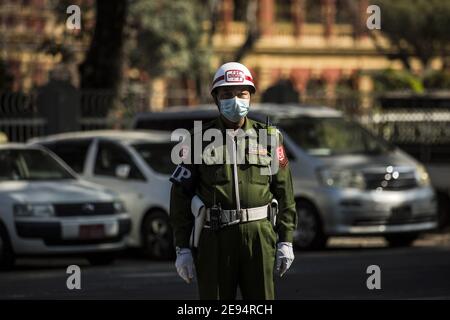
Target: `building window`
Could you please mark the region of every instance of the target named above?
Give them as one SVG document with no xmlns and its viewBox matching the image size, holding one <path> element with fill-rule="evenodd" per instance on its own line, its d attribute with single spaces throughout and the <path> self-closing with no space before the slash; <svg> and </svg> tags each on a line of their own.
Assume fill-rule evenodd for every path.
<svg viewBox="0 0 450 320">
<path fill-rule="evenodd" d="M 12 28 L 17 26 L 18 22 L 18 19 L 13 15 L 7 15 L 5 21 L 7 23 L 5 23 L 8 28 Z"/>
<path fill-rule="evenodd" d="M 309 23 L 321 23 L 322 19 L 321 14 L 322 16 L 321 7 L 321 1 L 315 0 L 306 0 L 306 6 L 305 4 L 306 10 L 306 22 Z"/>
<path fill-rule="evenodd" d="M 292 0 L 284 0 L 282 1 L 277 1 L 274 3 L 275 7 L 275 9 L 276 21 L 283 22 L 291 22 L 292 20 L 292 12 L 291 8 L 292 4 Z"/>
<path fill-rule="evenodd" d="M 350 1 L 342 0 L 337 0 L 336 3 L 336 23 L 341 24 L 348 24 L 352 23 L 352 8 L 348 6 L 349 2 Z"/>
<path fill-rule="evenodd" d="M 234 0 L 233 3 L 233 19 L 234 21 L 245 22 L 247 19 L 246 14 L 247 16 L 247 11 L 248 5 L 250 0 Z"/>
</svg>

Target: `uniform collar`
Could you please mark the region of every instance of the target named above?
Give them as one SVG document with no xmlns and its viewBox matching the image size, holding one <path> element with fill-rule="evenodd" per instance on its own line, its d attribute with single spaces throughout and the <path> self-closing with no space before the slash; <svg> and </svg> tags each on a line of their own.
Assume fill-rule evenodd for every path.
<svg viewBox="0 0 450 320">
<path fill-rule="evenodd" d="M 254 125 L 253 121 L 246 116 L 245 119 L 245 121 L 243 125 L 240 129 L 241 129 L 245 132 L 250 129 L 252 129 Z M 231 128 L 227 128 L 221 116 L 219 116 L 216 120 L 216 125 L 222 132 L 226 132 L 224 131 Z"/>
</svg>

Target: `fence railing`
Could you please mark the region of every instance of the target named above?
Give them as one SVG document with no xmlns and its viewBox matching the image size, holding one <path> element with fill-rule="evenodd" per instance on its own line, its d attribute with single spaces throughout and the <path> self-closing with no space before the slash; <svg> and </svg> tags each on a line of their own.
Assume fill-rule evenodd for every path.
<svg viewBox="0 0 450 320">
<path fill-rule="evenodd" d="M 46 120 L 42 118 L 21 118 L 0 119 L 0 132 L 3 132 L 7 137 L 9 141 L 14 142 L 25 142 L 29 139 L 33 137 L 41 136 L 45 135 L 46 129 Z"/>
<path fill-rule="evenodd" d="M 364 99 L 375 101 L 375 98 L 352 93 L 352 94 L 336 94 L 331 99 L 322 95 L 304 97 L 301 102 L 310 105 L 327 105 L 337 108 L 358 121 L 375 134 L 394 144 L 399 146 L 423 162 L 445 162 L 450 163 L 450 109 L 397 109 L 390 111 L 382 111 L 378 108 L 373 108 L 362 107 Z M 144 106 L 147 102 L 144 97 L 129 95 L 122 102 L 119 109 L 113 107 L 113 102 L 110 95 L 104 92 L 83 92 L 81 96 L 80 115 L 77 128 L 82 131 L 108 129 L 124 129 L 131 128 L 134 115 L 145 110 Z M 41 116 L 37 107 L 35 94 L 26 95 L 22 94 L 0 94 L 0 132 L 5 133 L 10 142 L 25 142 L 31 138 L 48 134 L 49 120 Z"/>
</svg>

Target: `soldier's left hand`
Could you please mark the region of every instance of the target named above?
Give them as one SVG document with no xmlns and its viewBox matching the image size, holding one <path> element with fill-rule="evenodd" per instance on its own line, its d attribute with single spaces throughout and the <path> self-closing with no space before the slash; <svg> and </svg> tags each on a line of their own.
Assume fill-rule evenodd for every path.
<svg viewBox="0 0 450 320">
<path fill-rule="evenodd" d="M 189 284 L 192 280 L 194 277 L 194 270 L 195 270 L 193 258 L 191 251 L 189 248 L 182 248 L 177 252 L 177 256 L 175 264 L 179 276 Z"/>
<path fill-rule="evenodd" d="M 294 256 L 292 243 L 288 242 L 281 242 L 277 244 L 276 259 L 276 270 L 281 278 L 284 274 L 290 267 L 294 259 Z"/>
</svg>

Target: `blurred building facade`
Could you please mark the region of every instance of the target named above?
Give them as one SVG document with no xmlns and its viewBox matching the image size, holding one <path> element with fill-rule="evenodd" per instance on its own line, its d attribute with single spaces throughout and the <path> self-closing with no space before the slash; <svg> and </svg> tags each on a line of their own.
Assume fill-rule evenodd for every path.
<svg viewBox="0 0 450 320">
<path fill-rule="evenodd" d="M 76 86 L 78 82 L 77 65 L 83 57 L 89 43 L 78 37 L 80 31 L 67 29 L 63 20 L 55 14 L 55 7 L 57 2 L 50 0 L 1 0 L 0 5 L 0 59 L 6 66 L 7 71 L 11 77 L 10 90 L 15 91 L 27 92 L 34 88 L 47 84 L 52 72 L 58 77 L 69 78 Z M 84 15 L 83 28 L 93 28 L 94 22 L 94 13 L 92 9 Z M 70 4 L 83 5 L 93 8 L 95 0 L 72 0 Z M 65 6 L 61 6 L 62 16 L 66 15 Z M 71 51 L 65 55 L 60 52 L 67 49 Z"/>
<path fill-rule="evenodd" d="M 223 62 L 235 60 L 236 54 L 246 41 L 249 29 L 256 26 L 257 34 L 255 42 L 241 60 L 251 69 L 258 87 L 258 100 L 267 89 L 289 79 L 303 102 L 313 102 L 316 97 L 319 103 L 336 100 L 343 94 L 370 94 L 373 86 L 371 74 L 387 68 L 402 69 L 400 62 L 389 60 L 378 51 L 371 37 L 383 38 L 379 31 L 366 29 L 366 21 L 369 16 L 367 9 L 370 4 L 368 0 L 217 0 L 219 4 L 215 30 L 212 39 L 212 51 L 211 72 Z M 51 71 L 68 73 L 74 86 L 78 83 L 78 64 L 82 61 L 90 40 L 79 36 L 76 31 L 68 31 L 63 20 L 55 15 L 55 2 L 51 0 L 1 0 L 0 5 L 0 58 L 6 65 L 13 78 L 11 86 L 13 91 L 27 91 L 47 83 Z M 196 97 L 199 91 L 193 81 L 166 81 L 159 79 L 149 85 L 139 70 L 126 71 L 127 76 L 143 82 L 144 91 L 153 90 L 149 108 L 156 110 L 175 104 L 195 104 L 204 101 L 205 97 Z M 77 4 L 91 9 L 83 12 L 83 32 L 95 25 L 95 0 L 72 0 L 64 4 Z M 69 61 L 56 50 L 58 46 L 71 49 L 72 57 Z M 362 100 L 363 105 L 370 106 L 370 100 Z M 249 19 L 252 13 L 248 10 L 254 10 L 255 20 Z M 206 32 L 212 26 L 205 20 Z M 66 16 L 65 7 L 61 5 L 62 15 Z M 388 51 L 389 43 L 381 41 Z"/>
<path fill-rule="evenodd" d="M 290 80 L 303 99 L 319 95 L 325 96 L 332 99 L 339 92 L 370 92 L 372 88 L 371 72 L 388 68 L 401 68 L 400 63 L 390 61 L 378 52 L 369 36 L 368 32 L 378 32 L 366 29 L 366 21 L 369 15 L 366 11 L 370 4 L 368 0 L 347 1 L 343 0 L 257 0 L 257 19 L 260 35 L 253 49 L 243 58 L 243 63 L 249 66 L 255 76 L 258 87 L 261 92 L 283 79 Z M 232 57 L 245 40 L 248 29 L 244 20 L 248 13 L 244 11 L 248 0 L 221 0 L 220 20 L 218 24 L 218 31 L 214 38 L 215 65 Z"/>
</svg>

